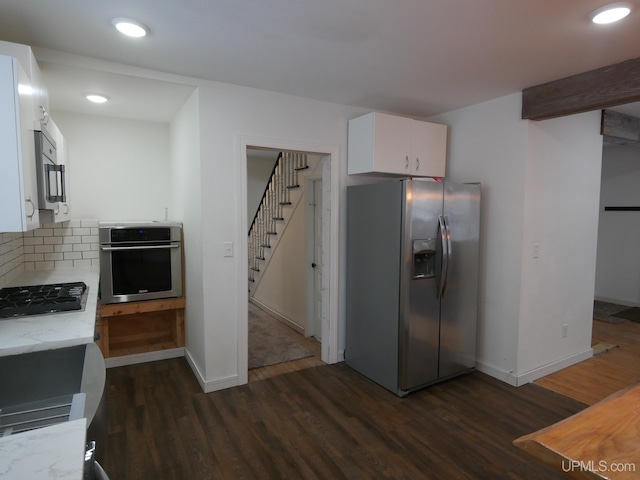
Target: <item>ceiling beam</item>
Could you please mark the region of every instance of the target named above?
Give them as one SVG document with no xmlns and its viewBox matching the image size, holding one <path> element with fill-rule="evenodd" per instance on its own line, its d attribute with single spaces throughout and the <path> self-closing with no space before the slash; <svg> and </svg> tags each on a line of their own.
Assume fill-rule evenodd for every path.
<svg viewBox="0 0 640 480">
<path fill-rule="evenodd" d="M 522 93 L 522 118 L 532 120 L 542 120 L 589 111 L 611 107 L 622 104 L 640 101 L 640 57 L 619 63 L 524 89 Z"/>
<path fill-rule="evenodd" d="M 601 132 L 604 142 L 614 144 L 640 146 L 640 119 L 632 116 L 609 110 L 603 110 L 601 121 Z"/>
</svg>

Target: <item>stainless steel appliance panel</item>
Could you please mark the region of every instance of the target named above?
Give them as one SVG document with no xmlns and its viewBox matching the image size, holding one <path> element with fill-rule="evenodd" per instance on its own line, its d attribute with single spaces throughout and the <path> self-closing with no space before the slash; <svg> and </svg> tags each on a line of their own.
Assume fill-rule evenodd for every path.
<svg viewBox="0 0 640 480">
<path fill-rule="evenodd" d="M 398 182 L 386 182 L 381 184 L 352 186 L 347 188 L 347 310 L 345 363 L 394 393 L 398 390 L 398 318 L 400 294 L 400 270 L 402 219 L 402 184 Z"/>
<path fill-rule="evenodd" d="M 400 390 L 410 390 L 438 379 L 439 323 L 439 300 L 437 296 L 439 281 L 439 261 L 438 256 L 440 240 L 438 233 L 438 219 L 442 211 L 443 187 L 441 183 L 418 181 L 404 181 L 403 202 L 406 220 L 403 229 L 403 265 L 401 277 L 400 344 Z M 417 264 L 429 264 L 430 260 L 434 264 L 425 270 L 426 274 L 416 275 L 418 268 Z M 433 275 L 429 275 L 433 267 L 435 271 Z"/>
<path fill-rule="evenodd" d="M 404 179 L 367 185 L 350 186 L 347 190 L 347 277 L 346 364 L 400 396 L 422 387 L 471 370 L 475 367 L 478 279 L 480 185 L 458 185 L 422 180 Z"/>
<path fill-rule="evenodd" d="M 441 303 L 440 365 L 439 377 L 444 378 L 452 376 L 474 367 L 476 356 L 476 337 L 478 290 L 480 212 L 481 188 L 479 184 L 444 184 L 444 208 L 443 212 L 448 224 L 450 244 L 449 261 Z"/>
</svg>

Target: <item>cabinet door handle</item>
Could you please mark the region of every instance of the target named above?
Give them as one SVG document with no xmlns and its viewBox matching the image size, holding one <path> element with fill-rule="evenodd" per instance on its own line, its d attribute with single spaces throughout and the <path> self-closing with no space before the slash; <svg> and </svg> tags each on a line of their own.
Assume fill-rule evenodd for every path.
<svg viewBox="0 0 640 480">
<path fill-rule="evenodd" d="M 33 220 L 32 219 L 35 214 L 36 209 L 34 204 L 30 197 L 27 197 L 26 201 L 25 199 L 25 203 L 30 203 L 32 208 L 32 212 L 31 215 L 27 215 L 27 217 L 29 220 Z"/>
<path fill-rule="evenodd" d="M 418 171 L 420 167 L 420 162 L 418 157 L 416 157 L 416 171 Z"/>
<path fill-rule="evenodd" d="M 409 159 L 407 155 L 405 158 L 406 160 L 405 165 L 405 169 L 408 170 L 409 168 Z"/>
</svg>

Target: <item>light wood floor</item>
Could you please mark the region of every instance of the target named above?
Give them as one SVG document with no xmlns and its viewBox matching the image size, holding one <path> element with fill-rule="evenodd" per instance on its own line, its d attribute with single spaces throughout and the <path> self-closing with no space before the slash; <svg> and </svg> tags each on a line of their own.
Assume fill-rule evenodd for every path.
<svg viewBox="0 0 640 480">
<path fill-rule="evenodd" d="M 269 366 L 250 369 L 248 373 L 248 381 L 252 382 L 268 378 L 285 373 L 288 373 L 308 368 L 325 365 L 321 358 L 321 344 L 313 338 L 309 337 L 305 337 L 282 322 L 264 312 L 254 305 L 250 303 L 249 308 L 255 311 L 259 310 L 260 317 L 269 322 L 272 328 L 277 328 L 298 343 L 313 353 L 313 356 Z"/>
<path fill-rule="evenodd" d="M 586 404 L 591 405 L 624 388 L 640 382 L 640 324 L 628 320 L 615 324 L 594 320 L 593 325 L 592 346 L 602 342 L 617 345 L 617 347 L 536 381 L 537 385 L 562 394 Z"/>
</svg>

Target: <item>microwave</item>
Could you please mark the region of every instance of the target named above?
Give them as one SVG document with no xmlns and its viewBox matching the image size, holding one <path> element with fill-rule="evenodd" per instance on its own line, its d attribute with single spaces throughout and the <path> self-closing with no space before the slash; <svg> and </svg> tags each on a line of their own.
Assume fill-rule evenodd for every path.
<svg viewBox="0 0 640 480">
<path fill-rule="evenodd" d="M 44 128 L 35 132 L 35 141 L 37 174 L 38 196 L 38 205 L 39 209 L 50 210 L 55 210 L 61 202 L 66 202 L 65 174 L 65 165 L 57 165 L 57 158 L 56 143 Z"/>
</svg>

